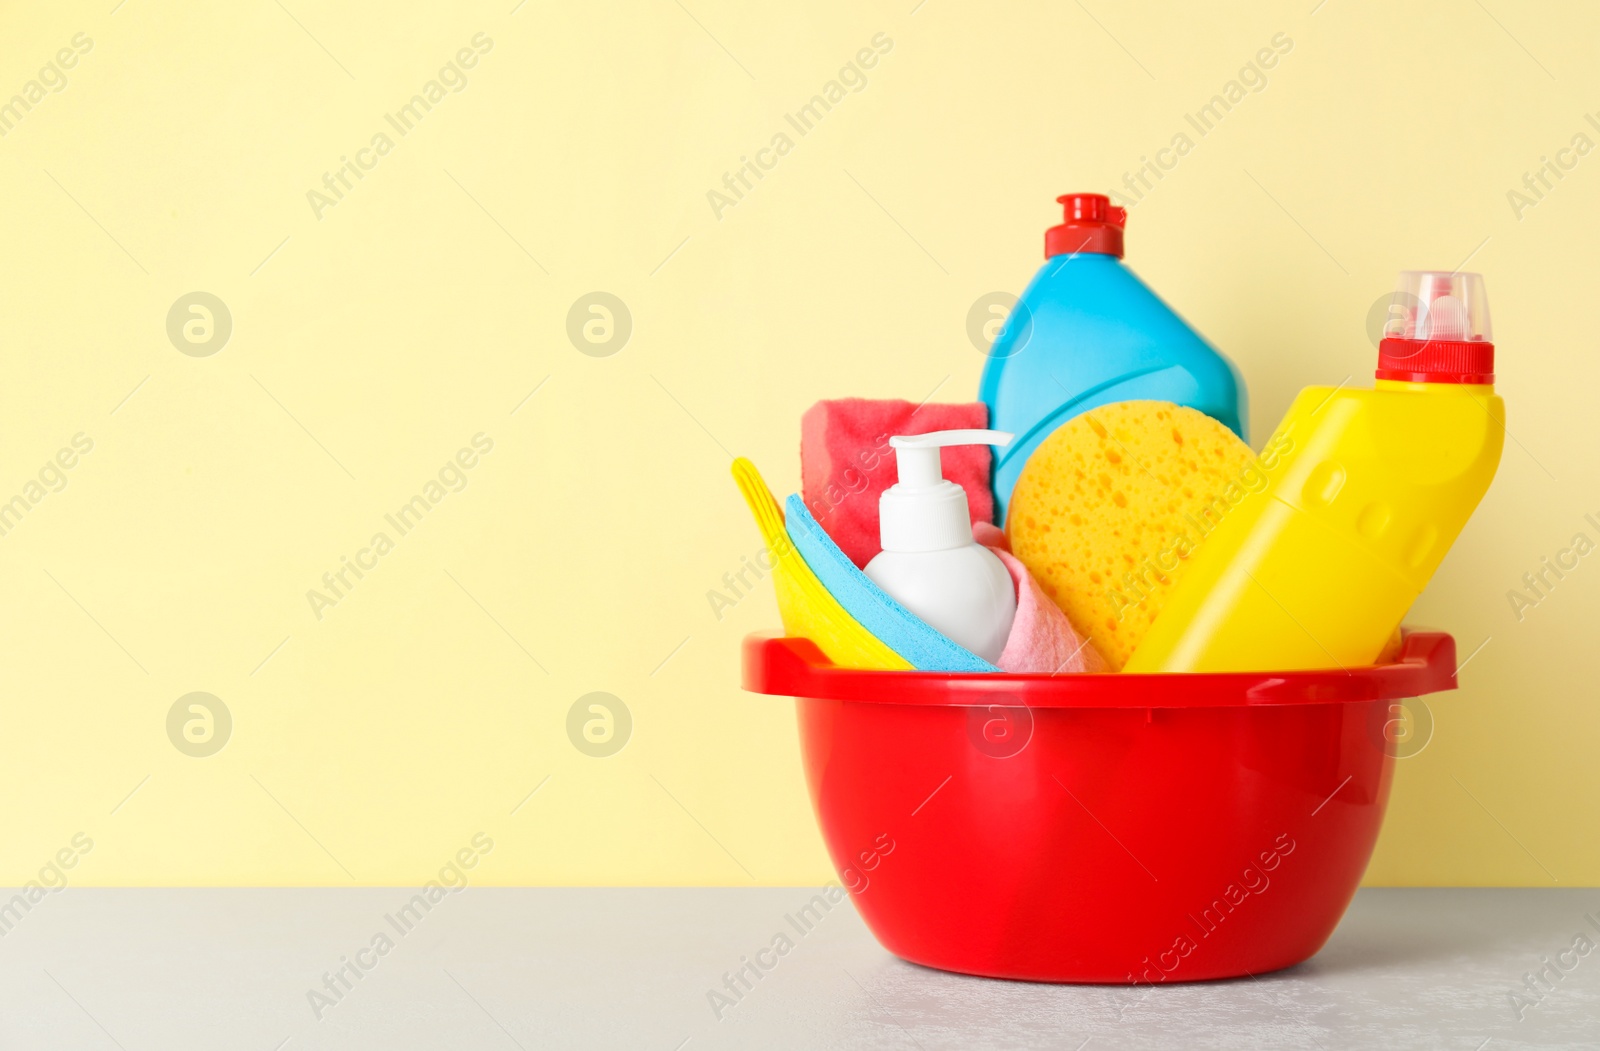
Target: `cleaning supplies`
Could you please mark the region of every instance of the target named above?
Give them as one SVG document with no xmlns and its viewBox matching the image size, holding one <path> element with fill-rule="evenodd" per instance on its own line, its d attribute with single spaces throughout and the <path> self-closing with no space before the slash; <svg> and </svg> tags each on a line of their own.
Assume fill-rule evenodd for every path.
<svg viewBox="0 0 1600 1051">
<path fill-rule="evenodd" d="M 1274 436 L 1281 455 L 1262 487 L 1230 510 L 1197 553 L 1126 670 L 1144 672 L 1282 670 L 1363 666 L 1373 662 L 1440 562 L 1492 481 L 1504 438 L 1504 405 L 1493 389 L 1493 345 L 1484 283 L 1478 274 L 1411 271 L 1401 273 L 1379 358 L 1375 390 L 1315 387 L 1302 391 Z"/>
<path fill-rule="evenodd" d="M 835 602 L 854 621 L 916 670 L 948 672 L 996 672 L 997 665 L 946 637 L 893 598 L 858 569 L 813 518 L 798 494 L 792 494 L 785 503 L 789 533 L 800 556 Z"/>
<path fill-rule="evenodd" d="M 812 572 L 792 541 L 775 498 L 752 463 L 740 457 L 732 465 L 732 474 L 764 538 L 782 622 L 787 635 L 811 639 L 833 663 L 846 668 L 889 670 L 909 670 L 912 665 L 879 640 L 846 612 Z"/>
<path fill-rule="evenodd" d="M 1024 292 L 991 349 L 980 385 L 980 399 L 990 407 L 989 426 L 1017 433 L 1017 441 L 996 457 L 993 480 L 997 524 L 1004 524 L 1014 484 L 1035 449 L 1061 425 L 1088 408 L 1129 400 L 1162 400 L 1190 407 L 1215 418 L 1242 438 L 1246 436 L 1245 386 L 1236 369 L 1122 263 L 1125 211 L 1100 194 L 1070 194 L 1057 198 L 1065 210 L 1065 222 L 1046 231 L 1045 263 Z"/>
<path fill-rule="evenodd" d="M 954 429 L 986 427 L 989 409 L 981 403 L 944 404 L 848 398 L 819 401 L 803 414 L 801 424 L 801 459 L 802 495 L 811 514 L 858 568 L 864 566 L 879 550 L 879 494 L 893 482 L 894 470 L 888 437 Z M 944 477 L 966 489 L 973 523 L 993 521 L 993 503 L 990 489 L 991 453 L 986 445 L 952 448 L 943 458 Z"/>
<path fill-rule="evenodd" d="M 1007 570 L 995 554 L 974 541 L 966 491 L 941 476 L 940 450 L 946 446 L 1010 443 L 1012 434 L 986 430 L 948 430 L 913 436 L 893 436 L 889 441 L 897 456 L 898 482 L 880 495 L 881 551 L 865 567 L 865 575 L 929 626 L 988 661 L 997 661 L 1004 648 L 1016 610 L 1015 587 Z"/>
<path fill-rule="evenodd" d="M 1140 643 L 1186 565 L 1185 560 L 1260 473 L 1250 448 L 1220 423 L 1195 410 L 1165 402 L 1133 401 L 1098 407 L 1063 425 L 1038 447 L 1017 481 L 1007 527 L 1013 550 L 1078 629 L 1092 638 L 1113 669 L 1120 669 Z"/>
</svg>

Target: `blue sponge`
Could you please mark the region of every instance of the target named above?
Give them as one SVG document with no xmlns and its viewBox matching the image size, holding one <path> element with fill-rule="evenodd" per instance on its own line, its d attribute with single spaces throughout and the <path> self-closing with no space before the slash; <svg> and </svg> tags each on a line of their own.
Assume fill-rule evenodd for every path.
<svg viewBox="0 0 1600 1051">
<path fill-rule="evenodd" d="M 812 517 L 799 494 L 787 498 L 785 507 L 787 531 L 806 564 L 837 601 L 862 626 L 918 670 L 942 672 L 998 672 L 999 668 L 942 635 L 893 599 L 858 569 Z"/>
</svg>

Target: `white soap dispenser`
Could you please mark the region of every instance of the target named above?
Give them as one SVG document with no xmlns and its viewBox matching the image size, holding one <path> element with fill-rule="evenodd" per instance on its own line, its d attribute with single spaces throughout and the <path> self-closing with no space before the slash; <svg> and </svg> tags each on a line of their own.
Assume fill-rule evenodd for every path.
<svg viewBox="0 0 1600 1051">
<path fill-rule="evenodd" d="M 898 482 L 880 496 L 880 537 L 883 550 L 864 567 L 866 575 L 900 604 L 943 635 L 993 664 L 1004 649 L 1016 611 L 1016 591 L 1008 570 L 994 554 L 974 541 L 965 489 L 941 477 L 940 449 L 945 446 L 977 444 L 1008 445 L 1014 435 L 1000 431 L 965 429 L 889 438 L 897 456 Z"/>
</svg>

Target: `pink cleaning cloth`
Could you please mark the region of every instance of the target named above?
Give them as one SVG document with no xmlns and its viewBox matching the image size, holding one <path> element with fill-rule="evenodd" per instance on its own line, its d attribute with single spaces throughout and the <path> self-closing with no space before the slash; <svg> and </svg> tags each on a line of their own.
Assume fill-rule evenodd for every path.
<svg viewBox="0 0 1600 1051">
<path fill-rule="evenodd" d="M 974 539 L 997 555 L 1008 570 L 1017 588 L 1017 610 L 1004 650 L 996 663 L 1003 672 L 1056 674 L 1109 671 L 1109 666 L 1090 641 L 1079 635 L 1058 605 L 1046 596 L 1023 564 L 1010 553 L 1008 541 L 1003 531 L 987 522 L 974 524 Z"/>
<path fill-rule="evenodd" d="M 820 401 L 804 413 L 801 423 L 802 498 L 815 519 L 859 569 L 881 550 L 879 527 L 879 496 L 897 480 L 896 459 L 888 439 L 895 435 L 913 435 L 948 429 L 986 428 L 989 412 L 983 403 L 913 405 L 910 401 L 851 398 Z M 988 446 L 963 446 L 941 449 L 942 476 L 964 487 L 973 524 L 992 522 L 994 506 L 990 483 L 992 453 Z"/>
</svg>

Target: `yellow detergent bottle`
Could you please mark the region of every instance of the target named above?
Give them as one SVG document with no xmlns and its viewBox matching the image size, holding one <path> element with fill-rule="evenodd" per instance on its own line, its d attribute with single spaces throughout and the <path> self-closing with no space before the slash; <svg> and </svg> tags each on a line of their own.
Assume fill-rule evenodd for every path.
<svg viewBox="0 0 1600 1051">
<path fill-rule="evenodd" d="M 1313 387 L 1303 391 L 1261 453 L 1260 470 L 1205 516 L 1206 531 L 1144 640 L 1125 666 L 1124 672 L 1211 672 L 1349 668 L 1372 664 L 1438 566 L 1492 481 L 1502 452 L 1505 406 L 1493 389 L 1493 345 L 1483 281 L 1479 274 L 1409 271 L 1401 274 L 1380 348 L 1376 389 Z"/>
</svg>

